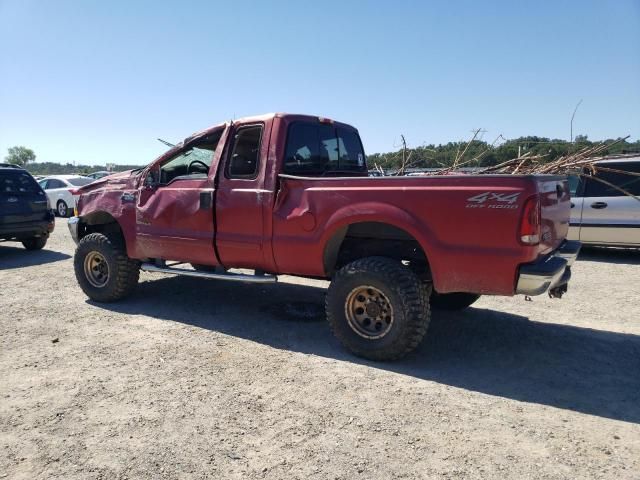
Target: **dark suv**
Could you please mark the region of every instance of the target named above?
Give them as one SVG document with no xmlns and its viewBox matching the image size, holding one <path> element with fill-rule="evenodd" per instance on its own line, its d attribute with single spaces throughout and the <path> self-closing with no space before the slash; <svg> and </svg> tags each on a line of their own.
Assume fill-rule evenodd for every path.
<svg viewBox="0 0 640 480">
<path fill-rule="evenodd" d="M 49 234 L 53 231 L 55 224 L 55 219 L 45 193 L 30 173 L 20 167 L 9 164 L 0 164 L 0 241 L 20 241 L 27 250 L 37 250 L 45 247 Z"/>
</svg>

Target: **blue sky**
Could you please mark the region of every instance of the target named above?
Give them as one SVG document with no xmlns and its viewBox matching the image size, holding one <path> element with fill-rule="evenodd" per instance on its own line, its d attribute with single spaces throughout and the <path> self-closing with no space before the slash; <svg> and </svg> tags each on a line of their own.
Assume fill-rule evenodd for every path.
<svg viewBox="0 0 640 480">
<path fill-rule="evenodd" d="M 594 139 L 629 135 L 640 138 L 640 0 L 550 2 L 404 1 L 239 2 L 69 1 L 0 0 L 0 157 L 12 145 L 25 145 L 35 150 L 39 161 L 147 164 L 165 149 L 156 139 L 178 140 L 195 131 L 233 117 L 276 111 L 317 114 L 354 124 L 359 129 L 368 153 L 396 149 L 401 133 L 412 146 L 470 138 L 472 128 L 485 128 L 484 139 L 538 135 L 569 139 L 570 116 L 578 100 L 583 99 L 574 122 L 574 134 L 585 134 Z"/>
</svg>

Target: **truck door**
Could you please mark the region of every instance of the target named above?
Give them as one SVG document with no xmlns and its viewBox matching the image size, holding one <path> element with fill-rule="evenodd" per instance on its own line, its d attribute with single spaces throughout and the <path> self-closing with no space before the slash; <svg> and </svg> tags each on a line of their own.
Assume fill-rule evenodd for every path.
<svg viewBox="0 0 640 480">
<path fill-rule="evenodd" d="M 580 232 L 580 240 L 586 243 L 628 245 L 640 245 L 640 201 L 604 183 L 588 178 L 585 183 Z M 630 162 L 610 163 L 606 162 L 597 166 L 610 169 L 635 173 L 636 175 L 599 170 L 596 175 L 609 183 L 625 190 L 635 195 L 640 196 L 640 168 L 640 162 Z"/>
<path fill-rule="evenodd" d="M 246 124 L 235 127 L 223 162 L 221 161 L 218 174 L 218 188 L 216 194 L 216 246 L 222 264 L 226 267 L 234 267 L 259 268 L 265 264 L 265 244 L 264 221 L 265 215 L 270 214 L 274 192 L 265 188 L 265 165 L 267 157 L 271 122 L 266 124 L 260 123 Z"/>
<path fill-rule="evenodd" d="M 189 144 L 171 156 L 154 165 L 147 171 L 145 180 L 137 192 L 136 209 L 136 228 L 138 248 L 141 255 L 150 258 L 184 261 L 208 265 L 217 264 L 214 247 L 214 205 L 213 171 L 222 148 L 220 140 L 224 129 L 220 129 L 205 137 Z M 126 195 L 123 195 L 123 202 L 127 201 Z"/>
</svg>

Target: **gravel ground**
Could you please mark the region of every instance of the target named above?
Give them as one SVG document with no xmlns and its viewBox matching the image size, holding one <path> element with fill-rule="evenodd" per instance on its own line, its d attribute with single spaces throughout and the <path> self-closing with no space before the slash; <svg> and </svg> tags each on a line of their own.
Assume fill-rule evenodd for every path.
<svg viewBox="0 0 640 480">
<path fill-rule="evenodd" d="M 456 478 L 640 478 L 640 252 L 587 251 L 576 265 L 569 293 L 562 300 L 484 297 L 464 313 L 435 315 L 427 338 L 418 351 L 398 363 L 373 363 L 351 357 L 331 336 L 323 314 L 324 283 L 288 278 L 276 286 L 246 285 L 143 273 L 135 296 L 118 304 L 101 305 L 88 301 L 75 282 L 72 265 L 73 244 L 63 220 L 58 220 L 54 234 L 42 252 L 26 252 L 18 243 L 0 245 L 0 478 L 22 479 L 307 478 L 329 479 Z"/>
</svg>

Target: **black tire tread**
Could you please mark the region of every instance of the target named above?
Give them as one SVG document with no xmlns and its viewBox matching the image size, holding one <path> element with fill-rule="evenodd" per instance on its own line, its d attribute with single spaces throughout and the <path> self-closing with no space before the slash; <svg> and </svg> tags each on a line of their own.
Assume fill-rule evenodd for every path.
<svg viewBox="0 0 640 480">
<path fill-rule="evenodd" d="M 35 237 L 23 240 L 21 242 L 26 250 L 34 251 L 42 249 L 47 243 L 48 237 L 43 236 L 41 237 Z"/>
<path fill-rule="evenodd" d="M 344 346 L 359 356 L 373 360 L 380 361 L 396 360 L 406 355 L 415 349 L 421 342 L 426 334 L 430 321 L 429 294 L 431 290 L 425 288 L 420 280 L 411 270 L 395 260 L 384 257 L 367 257 L 355 261 L 347 265 L 338 271 L 333 278 L 325 299 L 325 306 L 329 325 L 332 332 Z M 333 317 L 329 303 L 333 301 L 333 292 L 343 279 L 358 273 L 368 273 L 373 272 L 381 274 L 399 295 L 407 320 L 405 328 L 406 332 L 393 346 L 382 351 L 355 349 L 341 333 L 337 323 L 345 320 Z"/>
<path fill-rule="evenodd" d="M 74 266 L 76 277 L 83 291 L 93 300 L 101 302 L 113 302 L 129 296 L 135 289 L 139 280 L 140 268 L 140 262 L 129 258 L 123 243 L 118 235 L 107 235 L 100 233 L 91 233 L 80 240 L 74 258 Z M 116 276 L 112 288 L 98 289 L 92 286 L 86 281 L 84 271 L 84 256 L 78 255 L 88 244 L 98 248 L 111 249 L 115 262 L 109 264 L 110 272 L 115 272 Z"/>
</svg>

